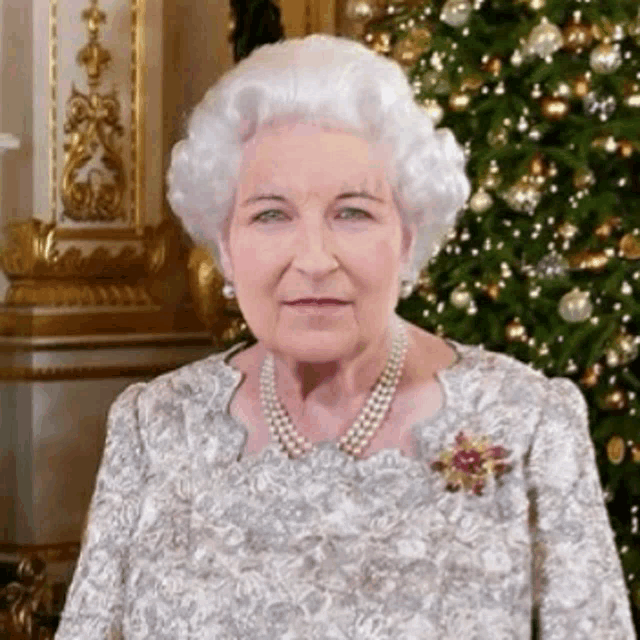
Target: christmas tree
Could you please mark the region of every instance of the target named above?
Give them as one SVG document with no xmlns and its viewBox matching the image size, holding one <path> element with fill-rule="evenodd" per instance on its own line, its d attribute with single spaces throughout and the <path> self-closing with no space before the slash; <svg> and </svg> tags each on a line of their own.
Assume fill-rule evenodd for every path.
<svg viewBox="0 0 640 640">
<path fill-rule="evenodd" d="M 473 191 L 454 233 L 423 272 L 417 292 L 398 306 L 398 313 L 415 324 L 458 341 L 508 353 L 551 376 L 569 376 L 579 384 L 589 405 L 591 431 L 610 517 L 638 627 L 640 619 L 640 556 L 638 524 L 640 497 L 640 360 L 638 356 L 640 325 L 640 17 L 637 1 L 497 0 L 396 1 L 349 0 L 345 13 L 360 26 L 360 37 L 371 48 L 398 61 L 405 68 L 417 100 L 439 126 L 450 128 L 465 148 Z"/>
</svg>

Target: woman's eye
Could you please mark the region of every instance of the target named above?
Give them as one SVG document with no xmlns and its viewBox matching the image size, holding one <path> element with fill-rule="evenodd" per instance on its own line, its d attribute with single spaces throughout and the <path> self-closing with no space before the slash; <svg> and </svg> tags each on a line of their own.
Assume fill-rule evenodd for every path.
<svg viewBox="0 0 640 640">
<path fill-rule="evenodd" d="M 356 213 L 361 215 L 361 217 L 371 217 L 370 214 L 363 210 L 358 209 L 354 208 L 346 208 L 348 209 L 344 209 L 339 213 Z"/>
<path fill-rule="evenodd" d="M 256 215 L 252 218 L 254 221 L 258 221 L 268 219 L 270 219 L 268 215 L 269 214 L 282 214 L 282 212 L 278 210 L 270 210 L 262 212 Z"/>
<path fill-rule="evenodd" d="M 341 210 L 338 215 L 343 219 L 350 219 L 355 217 L 366 218 L 371 218 L 371 215 L 365 211 L 355 208 L 347 208 Z M 262 221 L 276 219 L 272 216 L 281 216 L 285 214 L 279 210 L 267 210 L 256 215 L 251 219 L 254 221 Z M 356 216 L 352 215 L 354 214 L 359 214 Z M 345 216 L 342 214 L 348 214 Z"/>
</svg>

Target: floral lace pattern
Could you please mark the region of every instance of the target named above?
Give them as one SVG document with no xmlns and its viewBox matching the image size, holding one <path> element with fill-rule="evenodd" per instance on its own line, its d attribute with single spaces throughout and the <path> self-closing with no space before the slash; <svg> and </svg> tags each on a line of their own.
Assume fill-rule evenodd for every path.
<svg viewBox="0 0 640 640">
<path fill-rule="evenodd" d="M 394 449 L 380 450 L 364 460 L 354 460 L 327 441 L 299 459 L 290 460 L 272 443 L 255 456 L 242 455 L 248 431 L 228 414 L 229 401 L 244 375 L 224 361 L 238 346 L 145 383 L 133 384 L 121 394 L 109 412 L 107 438 L 82 549 L 55 640 L 99 640 L 121 636 L 129 640 L 250 640 L 298 639 L 347 640 L 529 640 L 534 609 L 538 612 L 540 640 L 631 640 L 635 638 L 625 586 L 604 502 L 587 423 L 586 403 L 576 386 L 566 379 L 550 380 L 509 357 L 454 343 L 461 359 L 439 376 L 447 402 L 433 418 L 412 426 L 416 454 L 411 458 Z M 488 437 L 509 451 L 510 473 L 487 475 L 482 493 L 444 491 L 442 475 L 429 466 L 442 450 L 451 449 L 460 430 Z"/>
</svg>

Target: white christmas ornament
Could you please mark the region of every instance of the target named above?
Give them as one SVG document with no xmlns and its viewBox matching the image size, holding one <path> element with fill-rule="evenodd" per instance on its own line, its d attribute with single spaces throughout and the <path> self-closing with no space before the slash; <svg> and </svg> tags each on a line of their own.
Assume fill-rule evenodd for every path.
<svg viewBox="0 0 640 640">
<path fill-rule="evenodd" d="M 475 193 L 474 193 L 469 202 L 469 206 L 474 213 L 482 213 L 487 210 L 491 207 L 493 203 L 493 199 L 490 194 L 486 191 L 481 188 Z"/>
<path fill-rule="evenodd" d="M 593 306 L 589 298 L 589 292 L 582 291 L 575 287 L 573 290 L 565 294 L 561 299 L 558 308 L 559 314 L 566 322 L 575 323 L 583 322 L 588 319 L 593 311 Z"/>
<path fill-rule="evenodd" d="M 430 117 L 434 125 L 438 125 L 441 121 L 444 115 L 444 108 L 440 105 L 436 99 L 426 99 L 423 103 L 423 107 L 428 116 Z"/>
<path fill-rule="evenodd" d="M 557 25 L 550 23 L 546 17 L 543 17 L 539 25 L 533 28 L 529 36 L 527 43 L 528 49 L 542 58 L 546 58 L 562 48 L 564 41 L 563 35 L 561 30 Z"/>
<path fill-rule="evenodd" d="M 443 7 L 440 16 L 441 20 L 450 26 L 456 28 L 463 26 L 468 20 L 473 9 L 472 4 L 467 0 L 448 0 Z"/>
<path fill-rule="evenodd" d="M 613 73 L 619 68 L 622 63 L 622 57 L 620 52 L 619 45 L 613 45 L 607 42 L 603 42 L 591 51 L 590 58 L 590 67 L 596 72 L 602 74 L 608 74 Z"/>
<path fill-rule="evenodd" d="M 471 305 L 472 301 L 472 297 L 470 292 L 466 289 L 466 285 L 462 283 L 451 292 L 450 297 L 450 301 L 453 306 L 459 309 L 466 309 Z"/>
</svg>

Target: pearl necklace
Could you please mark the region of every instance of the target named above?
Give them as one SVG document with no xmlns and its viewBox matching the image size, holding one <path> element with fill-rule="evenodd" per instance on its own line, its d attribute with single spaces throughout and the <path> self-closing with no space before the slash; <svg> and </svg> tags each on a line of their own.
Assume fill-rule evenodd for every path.
<svg viewBox="0 0 640 640">
<path fill-rule="evenodd" d="M 339 448 L 348 454 L 357 457 L 363 453 L 380 426 L 391 404 L 403 369 L 408 343 L 406 328 L 398 318 L 397 325 L 398 330 L 394 335 L 391 352 L 384 369 L 375 386 L 355 421 L 345 434 L 339 439 Z M 260 377 L 260 390 L 262 409 L 271 433 L 276 437 L 285 453 L 292 459 L 311 449 L 313 445 L 306 437 L 298 433 L 284 406 L 277 395 L 275 387 L 275 362 L 272 354 L 268 352 L 263 361 Z"/>
</svg>

